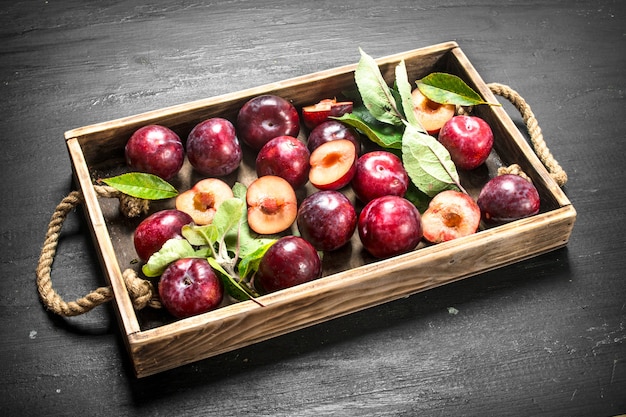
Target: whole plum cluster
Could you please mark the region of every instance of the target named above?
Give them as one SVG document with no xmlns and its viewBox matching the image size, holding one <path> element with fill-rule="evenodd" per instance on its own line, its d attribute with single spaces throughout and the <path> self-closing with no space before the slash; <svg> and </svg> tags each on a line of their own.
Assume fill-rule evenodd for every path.
<svg viewBox="0 0 626 417">
<path fill-rule="evenodd" d="M 410 180 L 400 157 L 387 149 L 364 150 L 361 133 L 334 118 L 353 111 L 353 102 L 327 99 L 298 110 L 287 100 L 278 96 L 266 94 L 251 99 L 242 106 L 233 122 L 217 116 L 199 123 L 190 131 L 184 147 L 180 137 L 166 126 L 150 125 L 138 129 L 128 141 L 125 150 L 127 163 L 131 169 L 154 174 L 166 179 L 172 178 L 181 170 L 185 154 L 194 170 L 206 177 L 176 197 L 175 208 L 154 213 L 142 221 L 135 231 L 134 242 L 138 257 L 145 262 L 169 240 L 182 238 L 181 231 L 186 224 L 206 225 L 211 223 L 221 203 L 233 197 L 233 189 L 221 178 L 236 171 L 243 158 L 242 144 L 256 153 L 255 166 L 257 177 L 246 187 L 247 223 L 251 230 L 261 235 L 281 235 L 260 260 L 254 280 L 255 290 L 262 294 L 275 291 L 319 278 L 322 274 L 321 252 L 334 251 L 349 243 L 356 232 L 364 249 L 376 258 L 387 258 L 414 250 L 422 240 L 435 244 L 477 232 L 482 219 L 485 224 L 499 224 L 535 214 L 539 211 L 539 195 L 531 182 L 514 175 L 495 177 L 486 184 L 477 201 L 462 191 L 448 190 L 437 194 L 422 214 L 405 196 L 410 186 Z M 434 103 L 415 89 L 412 95 L 415 115 L 426 130 L 444 145 L 457 167 L 470 171 L 484 163 L 491 152 L 494 138 L 490 126 L 477 116 L 455 115 L 455 106 Z M 224 298 L 224 286 L 205 259 L 181 259 L 169 265 L 159 280 L 159 294 L 169 312 L 176 317 L 187 317 L 217 308 Z M 298 201 L 297 194 L 308 182 L 317 190 Z M 307 129 L 306 142 L 299 139 L 301 124 Z M 344 191 L 349 188 L 354 192 L 355 201 L 351 201 Z M 297 236 L 284 232 L 296 225 Z"/>
</svg>

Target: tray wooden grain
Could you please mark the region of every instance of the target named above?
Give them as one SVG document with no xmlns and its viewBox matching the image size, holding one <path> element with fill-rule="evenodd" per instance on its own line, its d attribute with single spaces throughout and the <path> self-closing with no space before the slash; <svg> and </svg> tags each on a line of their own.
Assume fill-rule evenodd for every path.
<svg viewBox="0 0 626 417">
<path fill-rule="evenodd" d="M 85 209 L 90 229 L 105 275 L 115 294 L 115 309 L 126 345 L 138 377 L 142 377 L 236 349 L 347 314 L 458 280 L 550 251 L 567 244 L 576 218 L 576 212 L 565 194 L 550 176 L 512 120 L 501 107 L 478 106 L 475 111 L 491 125 L 495 138 L 494 152 L 484 167 L 461 177 L 465 187 L 474 196 L 502 164 L 518 163 L 532 179 L 542 198 L 541 212 L 537 215 L 501 226 L 482 230 L 471 236 L 436 245 L 421 244 L 414 252 L 384 260 L 376 260 L 362 250 L 357 236 L 346 248 L 324 257 L 324 277 L 316 281 L 260 297 L 263 308 L 253 302 L 228 303 L 214 311 L 182 320 L 174 320 L 164 312 L 150 309 L 134 311 L 121 272 L 127 268 L 139 269 L 132 244 L 132 233 L 139 220 L 125 219 L 119 213 L 116 200 L 98 198 L 93 185 L 96 179 L 124 172 L 123 147 L 130 136 L 138 127 L 153 123 L 169 126 L 184 139 L 195 124 L 209 117 L 220 116 L 234 121 L 238 110 L 249 98 L 266 93 L 277 94 L 293 102 L 297 108 L 354 90 L 354 64 L 223 95 L 67 131 L 65 135 L 75 179 L 85 198 Z M 383 75 L 391 84 L 397 63 L 404 59 L 411 82 L 433 71 L 444 71 L 458 75 L 490 102 L 497 100 L 457 44 L 448 42 L 377 59 Z M 240 181 L 247 185 L 254 176 L 254 155 L 247 149 L 241 169 L 225 179 L 230 183 Z M 171 182 L 180 190 L 188 188 L 201 178 L 187 163 L 180 175 Z M 154 210 L 173 205 L 171 201 L 152 205 Z"/>
</svg>

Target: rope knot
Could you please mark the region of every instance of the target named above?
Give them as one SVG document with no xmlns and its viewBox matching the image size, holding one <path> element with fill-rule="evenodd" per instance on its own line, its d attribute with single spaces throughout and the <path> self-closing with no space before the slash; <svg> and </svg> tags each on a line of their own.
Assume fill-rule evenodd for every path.
<svg viewBox="0 0 626 417">
<path fill-rule="evenodd" d="M 154 286 L 151 281 L 140 278 L 134 270 L 130 269 L 126 269 L 122 274 L 128 292 L 134 307 L 136 310 L 140 310 L 148 306 L 155 308 L 160 308 L 161 304 L 157 296 Z"/>
<path fill-rule="evenodd" d="M 131 218 L 138 217 L 147 213 L 149 209 L 149 201 L 130 196 L 122 193 L 119 195 L 120 209 L 125 216 Z"/>
<path fill-rule="evenodd" d="M 122 214 L 129 218 L 137 217 L 146 214 L 149 210 L 149 201 L 131 196 L 121 192 L 112 187 L 103 185 L 93 185 L 96 192 L 100 197 L 113 198 L 118 198 L 120 205 L 120 210 Z"/>
<path fill-rule="evenodd" d="M 530 136 L 530 140 L 535 152 L 543 164 L 547 169 L 550 175 L 560 187 L 564 186 L 568 179 L 567 174 L 556 160 L 546 145 L 541 129 L 535 116 L 531 108 L 523 97 L 509 86 L 497 83 L 490 83 L 488 86 L 492 92 L 505 98 L 511 102 L 520 113 Z"/>
<path fill-rule="evenodd" d="M 502 175 L 509 174 L 517 175 L 523 178 L 532 183 L 532 181 L 530 177 L 526 174 L 524 172 L 521 167 L 517 164 L 513 164 L 511 165 L 506 167 L 502 167 L 498 168 L 497 174 L 498 176 Z"/>
</svg>

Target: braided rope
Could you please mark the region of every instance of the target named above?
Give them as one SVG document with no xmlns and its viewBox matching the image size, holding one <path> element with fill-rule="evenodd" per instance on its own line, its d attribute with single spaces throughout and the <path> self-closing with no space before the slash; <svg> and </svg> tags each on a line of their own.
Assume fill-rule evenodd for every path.
<svg viewBox="0 0 626 417">
<path fill-rule="evenodd" d="M 551 176 L 557 183 L 561 187 L 565 185 L 568 179 L 567 174 L 558 163 L 548 148 L 544 139 L 543 134 L 536 118 L 530 107 L 522 96 L 509 86 L 497 83 L 490 83 L 488 86 L 492 92 L 505 98 L 511 102 L 520 113 L 530 135 L 530 140 L 535 152 L 548 171 Z"/>
<path fill-rule="evenodd" d="M 99 287 L 85 296 L 73 301 L 66 302 L 52 287 L 51 274 L 51 268 L 55 257 L 62 226 L 69 213 L 83 201 L 83 194 L 78 191 L 72 191 L 58 204 L 50 220 L 36 271 L 36 284 L 41 299 L 46 308 L 58 315 L 68 317 L 83 314 L 113 299 L 114 295 L 111 286 Z M 156 308 L 160 308 L 160 303 L 156 298 L 157 293 L 154 289 L 152 283 L 137 276 L 133 270 L 129 269 L 123 273 L 124 280 L 135 309 L 139 310 L 149 305 Z M 147 210 L 147 202 L 131 197 L 123 198 L 123 194 L 111 187 L 105 186 L 94 186 L 96 192 L 102 197 L 120 198 L 120 207 L 124 214 L 130 217 L 139 215 Z"/>
</svg>

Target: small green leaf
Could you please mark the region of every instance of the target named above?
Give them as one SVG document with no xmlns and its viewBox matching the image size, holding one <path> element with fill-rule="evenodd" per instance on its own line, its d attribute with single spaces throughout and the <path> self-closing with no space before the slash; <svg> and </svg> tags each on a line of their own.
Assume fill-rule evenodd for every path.
<svg viewBox="0 0 626 417">
<path fill-rule="evenodd" d="M 142 272 L 148 277 L 159 277 L 170 263 L 182 258 L 191 257 L 195 257 L 196 253 L 194 249 L 186 239 L 174 238 L 166 241 L 160 250 L 152 255 L 147 262 L 142 267 Z"/>
<path fill-rule="evenodd" d="M 355 107 L 352 113 L 345 114 L 335 119 L 340 121 L 358 130 L 368 137 L 373 142 L 384 148 L 401 149 L 402 145 L 402 136 L 403 132 L 401 128 L 380 122 L 373 117 L 364 107 Z"/>
<path fill-rule="evenodd" d="M 136 172 L 132 172 L 100 180 L 106 184 L 129 196 L 147 200 L 157 200 L 171 198 L 178 195 L 178 191 L 170 184 L 156 175 Z"/>
<path fill-rule="evenodd" d="M 222 236 L 230 232 L 236 226 L 240 223 L 242 216 L 246 213 L 245 208 L 246 203 L 238 198 L 230 198 L 223 201 L 216 211 L 211 224 L 217 229 L 219 235 Z"/>
<path fill-rule="evenodd" d="M 248 277 L 252 273 L 257 272 L 259 264 L 261 260 L 267 251 L 277 240 L 270 240 L 262 244 L 257 246 L 255 250 L 249 253 L 242 257 L 239 263 L 238 268 L 238 272 L 241 278 L 244 279 Z"/>
<path fill-rule="evenodd" d="M 417 86 L 424 96 L 437 103 L 444 104 L 451 104 L 463 106 L 467 106 L 483 104 L 491 104 L 484 101 L 480 95 L 476 92 L 459 77 L 448 73 L 434 72 L 417 81 Z"/>
<path fill-rule="evenodd" d="M 212 224 L 204 225 L 197 225 L 192 223 L 184 226 L 183 227 L 181 232 L 183 237 L 189 241 L 191 245 L 198 246 L 212 245 L 219 240 L 219 232 L 216 226 Z"/>
<path fill-rule="evenodd" d="M 418 131 L 411 125 L 407 125 L 403 136 L 402 157 L 405 168 L 409 176 L 418 189 L 430 197 L 432 197 L 441 191 L 459 186 L 459 177 L 455 166 L 450 157 L 449 153 L 444 146 L 433 137 Z"/>
<path fill-rule="evenodd" d="M 211 246 L 221 240 L 237 226 L 242 218 L 245 214 L 245 203 L 237 198 L 231 198 L 226 200 L 218 207 L 211 223 L 206 225 L 199 225 L 191 224 L 183 226 L 182 230 L 182 234 L 191 244 L 196 246 L 209 245 Z M 235 229 L 235 236 L 238 231 Z"/>
<path fill-rule="evenodd" d="M 360 93 L 364 105 L 375 118 L 381 122 L 393 125 L 402 125 L 402 115 L 397 108 L 395 99 L 391 90 L 384 79 L 375 60 L 359 48 L 361 56 L 354 75 L 356 83 Z"/>
<path fill-rule="evenodd" d="M 255 257 L 259 250 L 261 250 L 267 246 L 271 246 L 277 239 L 266 236 L 262 237 L 252 232 L 247 223 L 242 225 L 239 237 L 240 238 L 239 255 L 242 260 L 249 257 Z M 242 278 L 247 274 L 243 274 Z"/>
<path fill-rule="evenodd" d="M 230 296 L 239 301 L 252 300 L 258 303 L 258 301 L 254 300 L 254 297 L 259 296 L 254 291 L 246 286 L 239 283 L 236 279 L 226 272 L 226 270 L 213 258 L 209 257 L 207 260 L 212 268 L 213 268 L 222 281 L 223 284 L 226 291 Z"/>
<path fill-rule="evenodd" d="M 238 198 L 244 201 L 245 203 L 246 199 L 247 187 L 241 183 L 237 182 L 233 185 L 232 189 L 234 197 Z"/>
<path fill-rule="evenodd" d="M 412 93 L 411 85 L 408 80 L 408 76 L 404 60 L 403 59 L 396 68 L 395 74 L 396 78 L 396 86 L 399 93 L 403 111 L 407 122 L 423 133 L 427 133 L 418 120 L 414 113 L 414 106 L 411 93 Z"/>
</svg>

